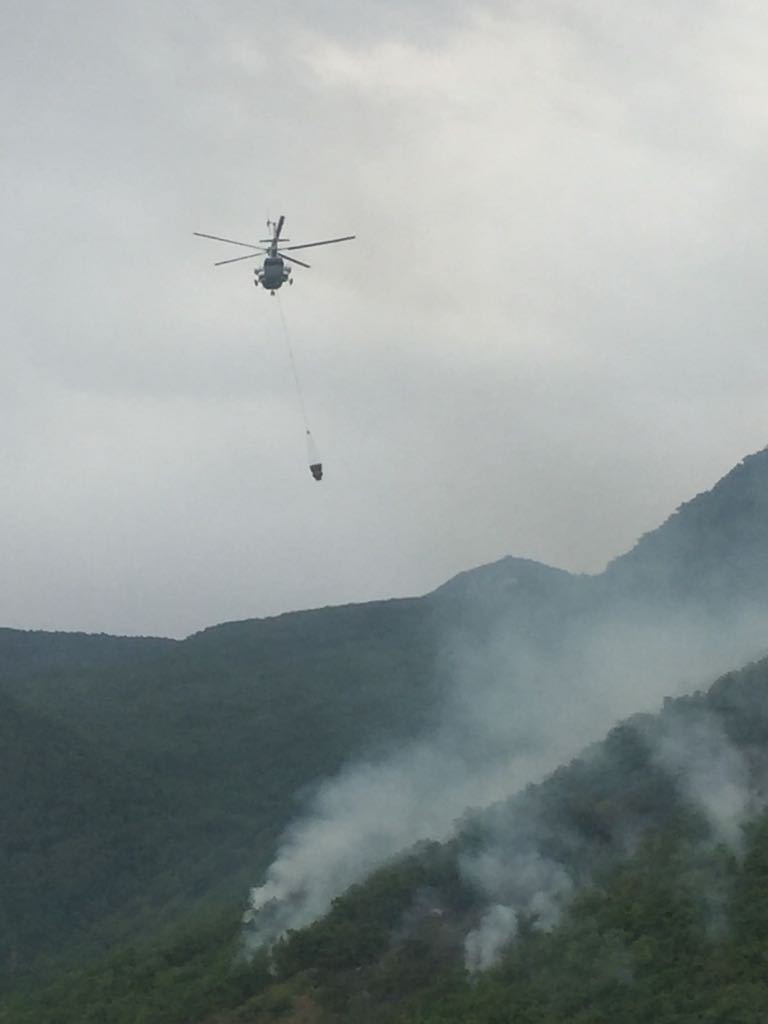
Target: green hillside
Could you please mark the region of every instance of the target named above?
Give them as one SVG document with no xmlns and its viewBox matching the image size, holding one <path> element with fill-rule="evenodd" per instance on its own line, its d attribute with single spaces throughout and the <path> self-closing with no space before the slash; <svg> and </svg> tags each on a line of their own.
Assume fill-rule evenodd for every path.
<svg viewBox="0 0 768 1024">
<path fill-rule="evenodd" d="M 181 642 L 1 631 L 0 691 L 32 722 L 45 724 L 58 743 L 42 742 L 35 727 L 20 718 L 14 727 L 15 745 L 4 753 L 18 767 L 17 749 L 25 749 L 24 764 L 34 765 L 43 791 L 48 777 L 53 801 L 62 772 L 52 751 L 78 746 L 88 750 L 93 769 L 74 786 L 89 821 L 84 831 L 80 818 L 62 813 L 60 842 L 39 842 L 34 859 L 15 852 L 9 882 L 18 894 L 3 910 L 0 957 L 8 982 L 50 958 L 76 961 L 134 934 L 150 936 L 206 904 L 240 900 L 270 861 L 282 829 L 298 813 L 312 785 L 359 755 L 374 756 L 420 732 L 439 716 L 444 697 L 443 645 L 456 622 L 482 637 L 491 619 L 480 614 L 473 624 L 465 608 L 479 609 L 477 592 L 467 596 L 462 578 L 431 596 L 303 612 L 212 627 Z M 525 634 L 546 637 L 568 574 L 511 558 L 503 565 L 508 589 L 504 613 L 516 618 Z M 67 843 L 79 850 L 83 865 L 112 864 L 111 876 L 98 883 L 100 900 L 85 900 L 65 852 Z M 9 772 L 0 774 L 0 798 L 6 808 L 5 831 L 9 837 L 25 829 L 15 796 L 26 784 Z M 102 793 L 109 793 L 134 836 L 130 844 L 103 806 Z M 44 877 L 48 912 L 42 916 L 32 893 Z M 19 929 L 19 921 L 45 916 L 39 927 Z M 509 588 L 511 573 L 522 582 Z M 5 785 L 15 787 L 8 801 Z"/>
<path fill-rule="evenodd" d="M 741 662 L 752 655 L 768 601 L 760 560 L 768 549 L 768 452 L 747 459 L 710 492 L 699 496 L 599 577 L 577 576 L 516 557 L 460 575 L 427 597 L 321 609 L 217 626 L 180 641 L 0 630 L 0 696 L 4 722 L 0 762 L 3 886 L 0 908 L 0 979 L 11 987 L 56 965 L 82 963 L 129 940 L 145 944 L 195 913 L 242 904 L 247 888 L 261 877 L 287 824 L 299 814 L 318 783 L 361 756 L 370 760 L 439 725 L 463 652 L 495 652 L 465 677 L 468 698 L 478 688 L 479 674 L 533 678 L 555 662 L 559 670 L 578 665 L 592 632 L 611 630 L 617 615 L 654 616 L 665 625 L 672 600 L 676 611 L 707 609 L 700 661 L 728 645 Z M 747 606 L 758 629 L 745 638 L 730 629 L 737 611 Z"/>
<path fill-rule="evenodd" d="M 604 1024 L 759 1023 L 768 1015 L 768 815 L 762 810 L 768 778 L 768 660 L 722 678 L 707 693 L 667 702 L 661 715 L 635 716 L 544 782 L 494 807 L 469 813 L 454 841 L 420 846 L 339 897 L 326 917 L 288 936 L 273 950 L 271 973 L 262 952 L 244 960 L 235 913 L 193 925 L 166 944 L 144 952 L 127 949 L 99 967 L 7 1004 L 1 1020 L 15 1024 L 64 1024 L 104 1020 L 114 1024 L 232 1024 L 236 1021 L 347 1024 L 364 1020 L 410 1024 L 519 1024 Z M 468 937 L 488 918 L 490 900 L 502 894 L 516 921 L 487 970 L 467 970 Z M 532 880 L 530 865 L 533 856 L 569 880 L 558 885 L 557 913 L 530 899 L 531 889 L 547 887 L 545 871 Z M 702 770 L 713 794 L 718 785 L 741 810 L 736 832 L 724 835 L 716 809 L 726 806 L 691 786 Z M 495 895 L 474 880 L 467 863 L 492 852 L 498 861 Z M 674 745 L 685 747 L 685 757 L 668 759 Z"/>
<path fill-rule="evenodd" d="M 736 598 L 741 602 L 754 599 L 764 601 L 768 585 L 768 549 L 765 525 L 768 520 L 768 448 L 745 458 L 710 490 L 681 505 L 662 527 L 643 536 L 631 551 L 614 560 L 603 576 L 612 592 L 674 601 L 694 600 L 721 612 L 724 602 Z"/>
<path fill-rule="evenodd" d="M 5 678 L 24 675 L 29 672 L 50 670 L 85 669 L 96 666 L 103 667 L 140 661 L 171 649 L 177 641 L 152 637 L 115 637 L 103 634 L 48 632 L 0 628 L 0 674 Z"/>
<path fill-rule="evenodd" d="M 25 980 L 33 966 L 39 971 L 58 962 L 102 956 L 106 947 L 146 930 L 157 932 L 210 888 L 210 863 L 221 864 L 215 842 L 205 835 L 201 824 L 190 814 L 182 814 L 156 774 L 6 696 L 0 694 L 0 777 L 2 781 L 3 824 L 0 833 L 0 953 L 6 984 Z M 191 845 L 197 854 L 195 863 L 184 863 L 184 852 Z M 240 863 L 230 865 L 241 872 L 248 863 L 244 852 Z"/>
<path fill-rule="evenodd" d="M 302 786 L 337 769 L 346 757 L 417 729 L 430 709 L 431 650 L 425 625 L 403 601 L 380 606 L 366 606 L 221 627 L 156 652 L 108 664 L 79 650 L 84 668 L 37 669 L 22 675 L 16 661 L 13 672 L 0 680 L 0 695 L 13 711 L 2 719 L 9 738 L 0 750 L 0 793 L 4 810 L 3 855 L 7 870 L 0 930 L 0 963 L 21 973 L 42 955 L 76 953 L 79 942 L 110 943 L 132 933 L 152 932 L 207 899 L 240 899 L 271 857 L 277 835 L 295 811 Z M 48 636 L 39 637 L 44 653 Z"/>
</svg>

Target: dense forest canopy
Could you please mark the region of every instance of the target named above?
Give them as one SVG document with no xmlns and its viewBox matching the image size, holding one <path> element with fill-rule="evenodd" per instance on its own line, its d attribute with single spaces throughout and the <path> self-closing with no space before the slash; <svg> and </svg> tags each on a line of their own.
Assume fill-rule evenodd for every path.
<svg viewBox="0 0 768 1024">
<path fill-rule="evenodd" d="M 709 692 L 667 702 L 661 714 L 634 716 L 543 782 L 493 807 L 469 812 L 451 842 L 420 844 L 337 898 L 327 916 L 282 938 L 271 950 L 247 949 L 235 909 L 189 923 L 164 943 L 121 951 L 99 966 L 77 973 L 36 994 L 20 995 L 6 1003 L 3 1020 L 20 1024 L 88 1021 L 222 1024 L 235 1021 L 400 1022 L 509 1022 L 597 1024 L 604 1021 L 758 1024 L 768 1007 L 765 959 L 768 948 L 768 816 L 764 810 L 768 771 L 768 660 L 719 679 Z M 476 866 L 495 859 L 494 890 Z"/>
</svg>

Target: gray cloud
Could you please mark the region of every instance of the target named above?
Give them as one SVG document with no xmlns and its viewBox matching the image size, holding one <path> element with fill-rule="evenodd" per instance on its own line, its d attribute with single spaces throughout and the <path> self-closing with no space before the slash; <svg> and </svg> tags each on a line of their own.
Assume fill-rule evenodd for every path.
<svg viewBox="0 0 768 1024">
<path fill-rule="evenodd" d="M 85 1 L 73 12 L 53 3 L 9 6 L 0 43 L 8 87 L 1 98 L 0 174 L 5 238 L 1 528 L 7 541 L 0 618 L 3 624 L 181 634 L 214 621 L 313 605 L 425 591 L 459 569 L 513 552 L 579 570 L 595 570 L 749 451 L 763 446 L 765 208 L 767 15 L 749 0 L 624 8 L 606 1 L 470 4 L 339 3 L 106 5 Z M 281 211 L 294 239 L 354 231 L 359 241 L 318 254 L 283 299 L 303 376 L 312 426 L 328 469 L 322 485 L 312 484 L 274 302 L 251 287 L 248 267 L 211 268 L 221 249 L 191 236 L 193 229 L 247 237 Z"/>
</svg>

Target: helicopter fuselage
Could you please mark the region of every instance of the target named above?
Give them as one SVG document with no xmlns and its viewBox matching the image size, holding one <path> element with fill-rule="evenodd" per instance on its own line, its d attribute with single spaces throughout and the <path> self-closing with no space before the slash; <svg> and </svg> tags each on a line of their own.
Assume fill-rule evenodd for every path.
<svg viewBox="0 0 768 1024">
<path fill-rule="evenodd" d="M 266 289 L 273 291 L 281 287 L 285 282 L 289 280 L 291 271 L 286 267 L 283 259 L 279 256 L 267 255 L 264 260 L 262 267 L 255 271 L 255 284 L 260 284 Z"/>
</svg>

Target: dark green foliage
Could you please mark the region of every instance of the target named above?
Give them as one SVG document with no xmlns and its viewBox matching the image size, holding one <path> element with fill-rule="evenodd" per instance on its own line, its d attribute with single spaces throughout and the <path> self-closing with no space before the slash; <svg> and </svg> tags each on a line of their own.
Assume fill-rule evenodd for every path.
<svg viewBox="0 0 768 1024">
<path fill-rule="evenodd" d="M 746 737 L 742 749 L 753 759 L 758 747 L 768 748 L 767 720 L 755 714 L 768 698 L 768 661 L 719 680 L 708 694 L 667 702 L 662 715 L 632 718 L 574 762 L 510 801 L 468 816 L 458 837 L 448 844 L 425 843 L 340 896 L 324 918 L 282 940 L 275 949 L 272 975 L 263 956 L 248 964 L 238 957 L 238 922 L 235 914 L 191 926 L 163 945 L 120 952 L 99 967 L 74 975 L 35 995 L 17 995 L 0 1014 L 0 1024 L 68 1024 L 103 1021 L 113 1024 L 217 1024 L 224 1021 L 293 1022 L 299 1005 L 318 1024 L 521 1024 L 764 1024 L 768 1010 L 768 815 L 757 816 L 745 830 L 741 858 L 716 843 L 705 822 L 651 756 L 653 741 L 674 726 L 700 721 L 702 714 L 721 716 L 732 736 Z M 555 928 L 541 929 L 534 914 L 520 916 L 517 936 L 494 969 L 470 978 L 463 966 L 463 938 L 476 924 L 486 898 L 462 879 L 460 861 L 492 840 L 495 844 L 536 842 L 542 854 L 568 867 L 579 883 Z"/>
<path fill-rule="evenodd" d="M 372 900 L 379 884 L 376 876 L 344 897 L 369 910 L 361 919 L 360 936 L 370 936 L 378 928 L 378 953 L 354 945 L 352 929 L 342 945 L 334 945 L 341 900 L 324 920 L 289 938 L 284 946 L 301 954 L 284 972 L 310 972 L 317 987 L 316 998 L 342 1020 L 406 1021 L 410 1024 L 573 1024 L 668 1024 L 672 1022 L 746 1024 L 768 1019 L 768 816 L 759 817 L 746 831 L 742 861 L 712 840 L 707 823 L 650 755 L 654 741 L 682 723 L 698 723 L 703 715 L 717 715 L 748 760 L 768 748 L 768 662 L 722 678 L 708 694 L 668 702 L 661 716 L 640 716 L 613 730 L 604 743 L 515 799 L 469 817 L 457 842 L 441 849 L 444 858 L 482 849 L 491 834 L 495 843 L 535 841 L 546 855 L 568 865 L 584 882 L 553 931 L 539 931 L 534 920 L 522 920 L 516 937 L 498 968 L 470 979 L 463 973 L 461 939 L 473 922 L 472 896 L 457 877 L 421 875 L 419 886 L 435 886 L 447 911 L 416 935 L 402 933 Z M 623 844 L 629 830 L 637 849 L 629 856 Z M 763 777 L 765 759 L 755 766 L 755 782 Z M 390 907 L 406 904 L 403 891 Z"/>
<path fill-rule="evenodd" d="M 200 1019 L 210 1011 L 238 1006 L 265 989 L 271 981 L 264 958 L 247 961 L 242 955 L 239 937 L 239 915 L 231 911 L 202 921 L 192 921 L 164 944 L 142 949 L 127 948 L 91 970 L 71 974 L 37 994 L 17 995 L 0 1008 L 0 1024 L 170 1024 L 177 1024 Z"/>
<path fill-rule="evenodd" d="M 83 669 L 121 665 L 131 662 L 139 662 L 169 651 L 175 646 L 176 640 L 152 637 L 120 637 L 98 634 L 29 631 L 0 628 L 0 676 L 7 678 L 23 677 L 30 673 L 51 670 Z"/>
<path fill-rule="evenodd" d="M 574 578 L 534 563 L 511 559 L 460 578 L 426 598 L 323 609 L 213 627 L 182 642 L 0 630 L 0 694 L 14 703 L 13 743 L 0 750 L 0 804 L 4 809 L 4 900 L 0 907 L 0 981 L 10 982 L 52 960 L 77 960 L 137 935 L 152 935 L 206 902 L 242 898 L 270 861 L 278 837 L 314 783 L 362 752 L 370 758 L 422 730 L 440 711 L 445 673 L 434 669 L 447 636 L 458 623 L 469 630 L 468 606 L 475 610 L 478 637 L 491 626 L 491 596 L 495 616 L 519 618 L 529 639 L 549 629 Z M 480 596 L 489 592 L 488 615 L 478 613 Z M 80 767 L 69 763 L 77 750 Z"/>
<path fill-rule="evenodd" d="M 361 965 L 351 945 L 348 958 L 313 974 L 315 999 L 340 1021 L 406 1021 L 410 1024 L 573 1024 L 609 1024 L 693 1024 L 699 1022 L 746 1024 L 765 1020 L 768 1013 L 768 984 L 765 979 L 768 944 L 742 941 L 737 927 L 715 927 L 708 893 L 697 887 L 700 871 L 706 870 L 709 885 L 719 887 L 726 898 L 721 910 L 730 922 L 742 890 L 761 885 L 763 875 L 754 866 L 768 855 L 768 825 L 764 820 L 754 832 L 744 867 L 710 847 L 705 855 L 684 826 L 649 838 L 635 854 L 578 895 L 554 930 L 544 932 L 524 926 L 499 966 L 473 979 L 462 973 L 459 944 L 441 946 L 437 932 L 403 940 L 390 931 L 390 942 L 377 958 Z M 763 931 L 768 925 L 768 906 L 762 900 L 753 917 Z"/>
<path fill-rule="evenodd" d="M 668 834 L 652 839 L 597 886 L 583 892 L 571 906 L 558 927 L 549 933 L 523 932 L 499 966 L 470 983 L 462 980 L 441 998 L 419 994 L 407 1018 L 411 1024 L 449 1024 L 470 1021 L 480 1024 L 526 1021 L 536 1024 L 599 1024 L 620 1020 L 624 1024 L 683 1024 L 718 1021 L 740 1024 L 764 1020 L 768 1009 L 768 988 L 764 980 L 764 961 L 753 960 L 732 927 L 713 936 L 711 914 L 705 892 L 690 886 L 690 863 L 702 856 L 686 837 Z M 740 870 L 733 861 L 722 861 L 718 870 L 714 851 L 710 871 L 732 893 L 753 880 L 748 862 Z M 729 898 L 724 909 L 729 917 L 734 902 Z"/>
<path fill-rule="evenodd" d="M 412 933 L 417 921 L 433 914 L 442 917 L 448 906 L 454 911 L 469 900 L 459 876 L 453 851 L 438 844 L 423 844 L 413 854 L 372 874 L 365 884 L 356 885 L 334 900 L 330 913 L 305 929 L 290 932 L 273 950 L 273 960 L 279 976 L 284 978 L 308 969 L 324 972 L 357 969 L 374 962 L 389 948 L 393 932 L 400 928 Z M 413 921 L 406 925 L 404 918 L 410 910 Z"/>
<path fill-rule="evenodd" d="M 151 935 L 206 901 L 242 898 L 272 856 L 277 835 L 297 810 L 296 796 L 309 781 L 332 773 L 351 753 L 417 729 L 434 699 L 428 687 L 415 681 L 431 678 L 430 622 L 406 601 L 228 625 L 199 634 L 182 643 L 0 632 L 0 732 L 0 980 L 14 981 L 47 959 L 85 957 L 135 934 Z M 367 643 L 354 642 L 360 630 Z"/>
</svg>

